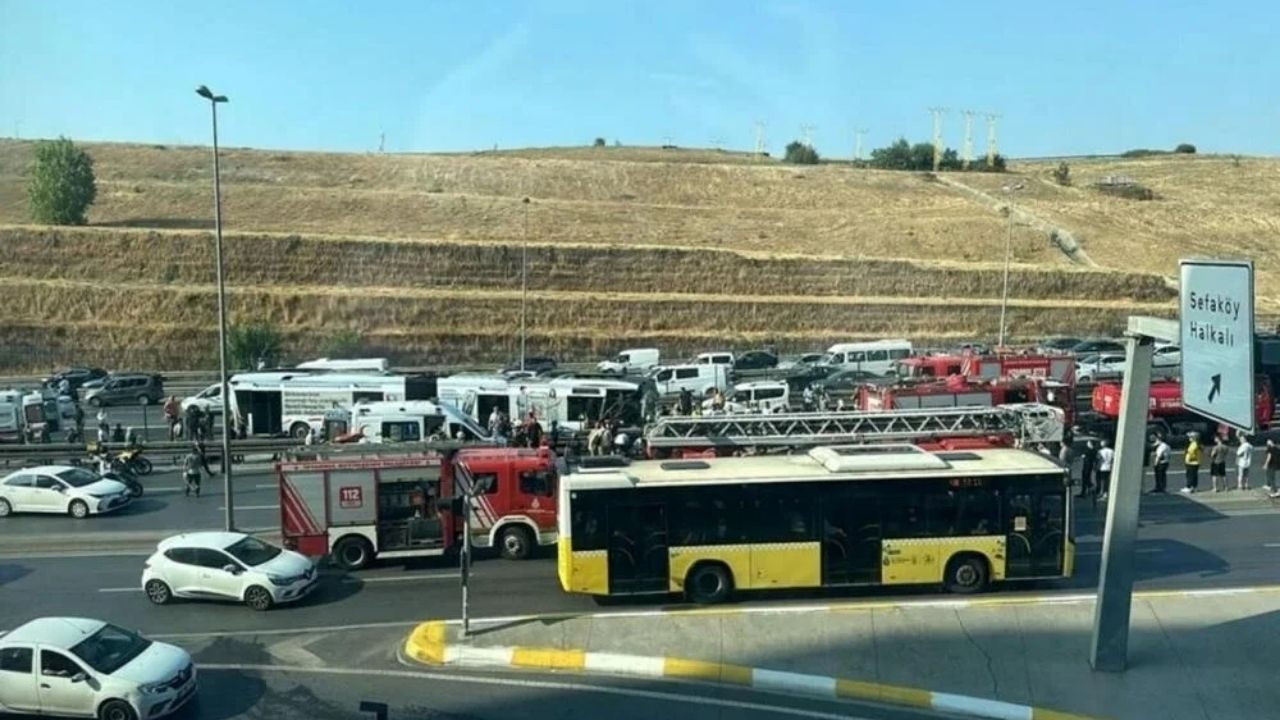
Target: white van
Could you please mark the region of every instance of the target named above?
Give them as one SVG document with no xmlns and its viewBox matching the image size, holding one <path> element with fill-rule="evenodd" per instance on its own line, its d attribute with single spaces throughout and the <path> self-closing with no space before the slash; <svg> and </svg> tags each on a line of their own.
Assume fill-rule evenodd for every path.
<svg viewBox="0 0 1280 720">
<path fill-rule="evenodd" d="M 711 364 L 726 365 L 730 367 L 734 366 L 735 357 L 732 352 L 705 352 L 697 355 L 694 361 L 695 364 Z"/>
<path fill-rule="evenodd" d="M 659 350 L 655 348 L 634 348 L 624 350 L 612 359 L 599 362 L 596 369 L 602 373 L 615 373 L 619 374 L 634 373 L 644 373 L 656 366 L 659 362 Z"/>
<path fill-rule="evenodd" d="M 887 375 L 894 372 L 898 361 L 912 355 L 913 349 L 910 341 L 903 339 L 893 339 L 862 342 L 836 344 L 830 347 L 820 364 L 828 366 L 835 366 L 845 369 L 858 369 L 878 375 Z"/>
<path fill-rule="evenodd" d="M 727 390 L 729 386 L 730 365 L 706 363 L 663 366 L 655 367 L 650 374 L 659 395 L 670 395 L 677 394 L 684 390 L 688 390 L 698 398 L 714 388 Z"/>
<path fill-rule="evenodd" d="M 788 412 L 790 408 L 790 387 L 785 381 L 758 381 L 737 384 L 726 398 L 725 411 L 730 414 L 751 413 L 771 414 Z M 704 411 L 712 408 L 712 402 L 709 398 L 703 402 Z"/>
<path fill-rule="evenodd" d="M 360 433 L 362 443 L 418 442 L 428 440 L 434 436 L 455 440 L 482 441 L 490 440 L 487 430 L 452 405 L 423 400 L 399 401 L 380 401 L 356 404 L 343 412 L 332 411 L 325 414 L 326 435 L 331 439 L 350 433 Z"/>
</svg>

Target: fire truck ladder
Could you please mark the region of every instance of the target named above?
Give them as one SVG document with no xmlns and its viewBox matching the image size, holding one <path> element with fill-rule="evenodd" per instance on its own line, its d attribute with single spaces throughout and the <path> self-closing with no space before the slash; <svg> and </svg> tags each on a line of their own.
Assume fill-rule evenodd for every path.
<svg viewBox="0 0 1280 720">
<path fill-rule="evenodd" d="M 645 437 L 650 448 L 761 447 L 809 446 L 827 444 L 850 444 L 885 441 L 914 441 L 933 438 L 1010 434 L 1024 442 L 1046 442 L 1062 440 L 1063 417 L 1061 410 L 1041 404 L 1022 404 L 993 407 L 967 407 L 877 412 L 820 412 L 777 414 L 750 414 L 661 417 L 646 429 Z"/>
</svg>

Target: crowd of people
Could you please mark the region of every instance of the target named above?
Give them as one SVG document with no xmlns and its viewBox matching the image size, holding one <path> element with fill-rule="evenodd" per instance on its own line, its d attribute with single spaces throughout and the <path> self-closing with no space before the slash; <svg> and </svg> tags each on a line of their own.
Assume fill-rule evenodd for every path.
<svg viewBox="0 0 1280 720">
<path fill-rule="evenodd" d="M 1188 433 L 1188 444 L 1183 456 L 1184 484 L 1178 491 L 1187 495 L 1200 492 L 1200 471 L 1207 455 L 1212 493 L 1251 490 L 1255 451 L 1254 438 L 1244 433 L 1238 435 L 1233 448 L 1222 435 L 1215 435 L 1207 450 L 1202 443 L 1198 432 Z M 1108 441 L 1089 439 L 1077 450 L 1069 440 L 1063 443 L 1058 459 L 1067 469 L 1073 485 L 1079 483 L 1078 497 L 1106 498 L 1116 460 L 1115 452 Z M 1151 494 L 1168 493 L 1168 478 L 1173 456 L 1172 446 L 1161 432 L 1149 437 L 1144 449 L 1143 467 L 1153 469 L 1154 485 L 1144 492 Z M 1280 471 L 1280 447 L 1274 439 L 1267 438 L 1261 462 L 1264 477 L 1264 488 L 1272 498 L 1280 498 L 1280 485 L 1277 476 Z M 1234 483 L 1230 480 L 1229 465 L 1233 466 Z"/>
</svg>

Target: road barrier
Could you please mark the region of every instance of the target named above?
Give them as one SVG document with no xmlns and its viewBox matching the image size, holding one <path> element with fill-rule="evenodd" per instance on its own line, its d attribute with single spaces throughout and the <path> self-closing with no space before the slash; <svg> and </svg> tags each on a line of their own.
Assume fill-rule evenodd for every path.
<svg viewBox="0 0 1280 720">
<path fill-rule="evenodd" d="M 0 467 L 26 467 L 49 464 L 60 464 L 88 461 L 89 453 L 86 445 L 59 443 L 38 444 L 0 445 Z M 292 439 L 247 439 L 231 441 L 231 454 L 234 462 L 241 462 L 245 456 L 260 455 L 280 456 L 290 449 L 298 447 L 297 441 Z M 142 445 L 144 454 L 156 465 L 162 465 L 166 457 L 171 465 L 179 465 L 193 445 L 188 442 L 153 442 Z M 216 459 L 221 453 L 221 445 L 215 440 L 206 443 L 206 455 Z M 126 445 L 122 443 L 106 443 L 103 447 L 112 452 L 126 449 Z"/>
</svg>

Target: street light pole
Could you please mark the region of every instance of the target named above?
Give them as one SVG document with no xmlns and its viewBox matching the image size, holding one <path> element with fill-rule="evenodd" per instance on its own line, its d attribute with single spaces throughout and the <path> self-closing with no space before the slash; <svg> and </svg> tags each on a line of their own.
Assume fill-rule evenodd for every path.
<svg viewBox="0 0 1280 720">
<path fill-rule="evenodd" d="M 1006 325 L 1012 238 L 1014 223 L 1013 193 L 1023 188 L 1023 182 L 1013 186 L 1007 184 L 1002 188 L 1009 197 L 1007 208 L 1008 220 L 1003 275 L 1003 282 L 998 343 L 997 347 L 1004 347 L 1006 340 Z"/>
<path fill-rule="evenodd" d="M 225 293 L 220 192 L 220 175 L 217 134 L 217 105 L 228 101 L 226 96 L 213 94 L 206 86 L 202 85 L 195 92 L 211 102 L 214 178 L 215 241 L 215 254 L 218 306 L 220 379 L 220 393 L 222 405 L 222 466 L 224 490 L 225 528 L 228 532 L 234 529 L 233 476 L 230 447 L 230 428 L 232 424 L 230 411 L 227 366 L 227 334 Z"/>
<path fill-rule="evenodd" d="M 526 361 L 527 313 L 527 259 L 528 225 L 530 198 L 526 197 L 522 200 L 524 209 L 521 273 L 522 288 L 521 303 L 520 338 L 520 370 L 524 372 Z"/>
</svg>

